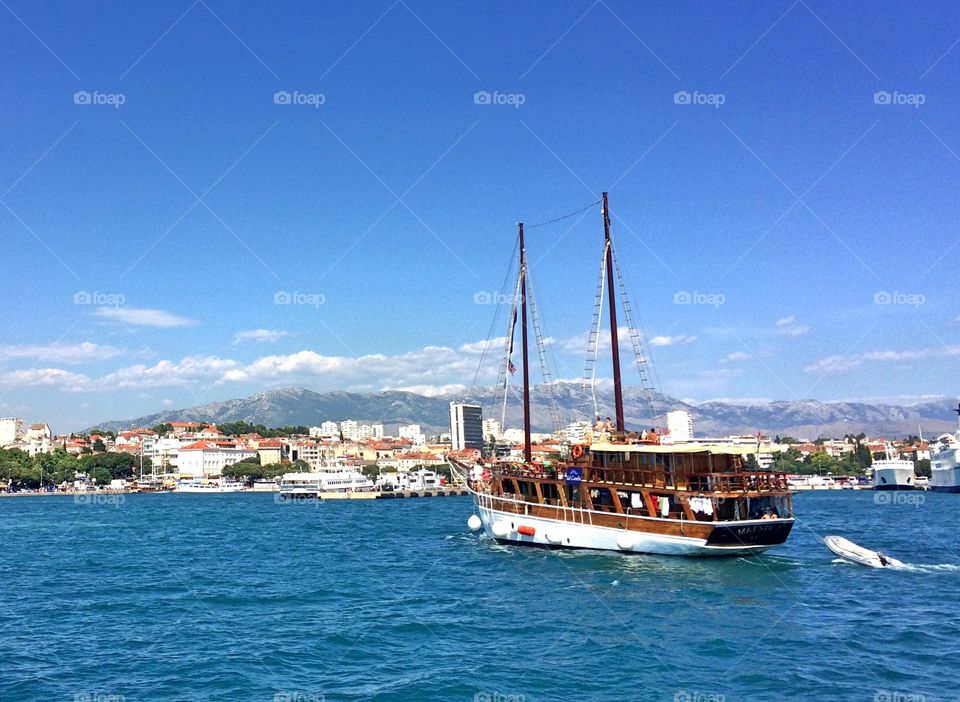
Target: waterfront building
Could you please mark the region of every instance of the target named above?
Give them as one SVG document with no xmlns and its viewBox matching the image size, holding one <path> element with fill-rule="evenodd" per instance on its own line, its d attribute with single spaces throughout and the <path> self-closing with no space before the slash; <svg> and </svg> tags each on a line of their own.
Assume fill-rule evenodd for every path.
<svg viewBox="0 0 960 702">
<path fill-rule="evenodd" d="M 0 418 L 0 447 L 6 447 L 17 443 L 22 440 L 24 433 L 24 422 L 23 418 L 7 417 L 5 418 Z"/>
<path fill-rule="evenodd" d="M 426 439 L 422 432 L 420 424 L 410 424 L 412 425 L 401 426 L 398 431 L 399 438 L 411 441 L 414 446 L 421 446 L 425 443 Z"/>
<path fill-rule="evenodd" d="M 498 441 L 501 437 L 501 425 L 498 420 L 490 418 L 483 420 L 482 427 L 483 425 L 483 436 L 485 441 Z"/>
<path fill-rule="evenodd" d="M 179 452 L 178 471 L 181 476 L 189 475 L 194 478 L 205 477 L 219 477 L 224 467 L 228 466 L 247 458 L 251 458 L 257 456 L 257 451 L 237 444 L 233 442 L 221 441 L 201 440 L 180 448 Z"/>
</svg>

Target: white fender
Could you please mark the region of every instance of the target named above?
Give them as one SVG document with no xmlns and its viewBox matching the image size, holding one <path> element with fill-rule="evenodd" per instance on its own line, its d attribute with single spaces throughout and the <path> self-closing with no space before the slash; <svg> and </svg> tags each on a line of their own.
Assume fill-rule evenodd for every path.
<svg viewBox="0 0 960 702">
<path fill-rule="evenodd" d="M 617 537 L 617 545 L 621 550 L 628 551 L 633 550 L 636 544 L 636 540 L 634 536 L 624 532 Z"/>
<path fill-rule="evenodd" d="M 509 535 L 511 530 L 508 522 L 500 520 L 493 523 L 491 527 L 491 531 L 496 538 L 505 538 Z"/>
<path fill-rule="evenodd" d="M 469 517 L 467 521 L 467 525 L 470 530 L 476 532 L 482 528 L 482 522 L 478 515 L 474 514 Z"/>
</svg>

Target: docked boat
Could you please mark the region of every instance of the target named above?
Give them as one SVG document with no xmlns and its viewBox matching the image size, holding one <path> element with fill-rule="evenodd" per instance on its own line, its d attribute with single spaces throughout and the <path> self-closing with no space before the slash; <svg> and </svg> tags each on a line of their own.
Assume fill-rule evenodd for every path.
<svg viewBox="0 0 960 702">
<path fill-rule="evenodd" d="M 180 493 L 195 493 L 202 494 L 225 493 L 239 492 L 245 489 L 244 484 L 240 482 L 230 481 L 219 478 L 203 479 L 198 479 L 191 478 L 178 480 L 174 491 Z"/>
<path fill-rule="evenodd" d="M 551 548 L 594 549 L 618 552 L 697 556 L 752 556 L 786 541 L 794 523 L 791 494 L 784 474 L 746 466 L 746 456 L 760 451 L 749 446 L 660 443 L 658 432 L 629 432 L 625 426 L 620 370 L 614 264 L 607 195 L 602 197 L 604 243 L 598 299 L 591 338 L 599 349 L 600 313 L 603 309 L 604 287 L 609 318 L 616 425 L 599 427 L 587 442 L 572 445 L 563 460 L 549 465 L 532 460 L 528 358 L 527 268 L 523 224 L 519 225 L 519 270 L 504 361 L 500 377 L 507 378 L 516 370 L 510 358 L 513 347 L 513 328 L 518 316 L 522 323 L 524 448 L 522 461 L 480 459 L 475 463 L 449 458 L 452 471 L 467 484 L 476 509 L 467 526 L 501 543 Z M 622 311 L 631 330 L 629 306 L 624 302 Z M 618 268 L 615 279 L 623 279 Z"/>
<path fill-rule="evenodd" d="M 358 493 L 374 493 L 375 486 L 373 481 L 354 468 L 346 465 L 326 466 L 317 472 L 293 472 L 284 474 L 280 480 L 279 495 L 281 499 L 327 498 L 332 499 Z"/>
<path fill-rule="evenodd" d="M 889 443 L 886 447 L 886 459 L 876 460 L 872 463 L 873 477 L 873 486 L 875 490 L 916 490 L 916 478 L 913 460 L 895 458 L 893 448 Z"/>
<path fill-rule="evenodd" d="M 955 493 L 960 492 L 960 403 L 954 411 L 958 413 L 958 428 L 954 434 L 943 434 L 934 442 L 930 444 L 931 468 L 931 475 L 928 488 L 933 491 Z"/>
</svg>

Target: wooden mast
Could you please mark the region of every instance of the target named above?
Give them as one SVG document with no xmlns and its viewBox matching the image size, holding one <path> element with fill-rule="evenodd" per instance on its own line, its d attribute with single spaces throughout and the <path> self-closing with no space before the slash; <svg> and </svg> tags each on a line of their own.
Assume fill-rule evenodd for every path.
<svg viewBox="0 0 960 702">
<path fill-rule="evenodd" d="M 607 192 L 602 192 L 602 211 L 604 226 L 607 282 L 610 318 L 613 374 L 616 421 L 616 428 L 618 432 L 625 432 L 625 427 L 622 391 L 617 322 L 614 274 L 612 247 L 610 232 L 610 222 Z"/>
<path fill-rule="evenodd" d="M 526 263 L 523 222 L 518 224 L 519 232 L 520 264 L 521 286 L 520 285 L 522 325 L 522 353 L 523 375 L 523 402 L 524 424 L 524 463 L 531 464 L 532 456 L 530 416 L 530 396 L 528 350 L 528 333 L 526 287 Z"/>
</svg>

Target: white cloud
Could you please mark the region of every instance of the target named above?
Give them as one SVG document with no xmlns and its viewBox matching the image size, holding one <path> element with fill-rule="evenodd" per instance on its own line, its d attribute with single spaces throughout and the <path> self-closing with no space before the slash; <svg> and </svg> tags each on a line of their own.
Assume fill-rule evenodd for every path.
<svg viewBox="0 0 960 702">
<path fill-rule="evenodd" d="M 260 329 L 240 331 L 234 335 L 233 343 L 236 345 L 247 341 L 273 343 L 284 337 L 290 336 L 290 332 L 276 330 Z"/>
<path fill-rule="evenodd" d="M 401 391 L 414 393 L 428 397 L 432 397 L 454 393 L 461 393 L 467 391 L 467 386 L 463 384 L 458 384 L 437 385 L 428 385 L 424 384 L 400 387 L 386 387 L 382 390 L 389 391 Z"/>
<path fill-rule="evenodd" d="M 165 407 L 170 407 L 174 405 L 174 401 L 173 400 L 168 398 L 165 398 L 161 400 L 161 405 Z"/>
<path fill-rule="evenodd" d="M 746 352 L 739 351 L 737 352 L 733 352 L 725 356 L 721 361 L 724 363 L 735 363 L 747 361 L 752 359 L 753 355 Z"/>
<path fill-rule="evenodd" d="M 57 343 L 42 345 L 36 344 L 0 346 L 0 360 L 21 359 L 28 359 L 46 363 L 76 363 L 102 361 L 117 357 L 124 352 L 120 349 L 107 345 L 100 345 L 89 342 L 84 342 L 77 344 L 69 344 Z"/>
<path fill-rule="evenodd" d="M 823 375 L 844 373 L 860 366 L 866 362 L 910 362 L 928 359 L 948 358 L 960 356 L 960 345 L 952 345 L 934 349 L 920 349 L 901 351 L 893 351 L 889 350 L 865 352 L 858 354 L 836 355 L 827 357 L 805 367 L 804 372 Z"/>
<path fill-rule="evenodd" d="M 663 346 L 686 345 L 694 342 L 697 337 L 688 335 L 676 335 L 672 336 L 664 335 L 659 336 L 655 336 L 650 339 L 650 345 L 658 347 Z"/>
<path fill-rule="evenodd" d="M 139 364 L 122 368 L 107 374 L 94 382 L 93 386 L 98 389 L 107 390 L 131 388 L 182 386 L 197 382 L 216 382 L 226 373 L 238 367 L 240 363 L 234 360 L 207 356 L 189 356 L 176 363 L 164 359 L 151 366 Z"/>
<path fill-rule="evenodd" d="M 787 336 L 800 336 L 806 334 L 810 329 L 809 325 L 804 325 L 797 322 L 796 315 L 792 315 L 778 320 L 776 325 L 779 334 Z"/>
<path fill-rule="evenodd" d="M 158 309 L 123 307 L 99 307 L 93 311 L 92 315 L 105 319 L 129 325 L 162 328 L 171 328 L 196 325 L 198 321 Z"/>
<path fill-rule="evenodd" d="M 34 368 L 30 369 L 12 371 L 0 376 L 0 386 L 5 387 L 54 386 L 59 386 L 69 390 L 78 390 L 87 389 L 90 379 L 84 375 L 70 372 L 57 368 Z"/>
</svg>

